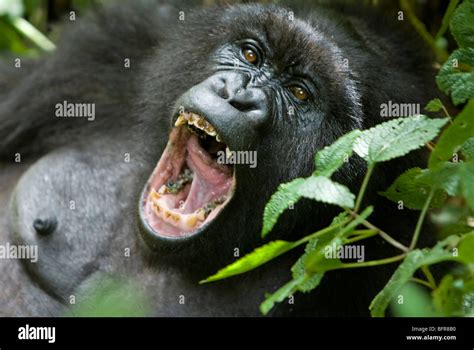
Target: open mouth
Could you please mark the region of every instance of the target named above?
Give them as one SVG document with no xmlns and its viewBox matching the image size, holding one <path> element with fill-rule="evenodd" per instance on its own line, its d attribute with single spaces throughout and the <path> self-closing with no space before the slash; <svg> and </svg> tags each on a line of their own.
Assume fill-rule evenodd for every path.
<svg viewBox="0 0 474 350">
<path fill-rule="evenodd" d="M 220 155 L 225 154 L 227 147 L 213 125 L 199 115 L 191 112 L 180 113 L 176 120 L 175 126 L 171 131 L 167 145 L 157 165 L 147 183 L 142 199 L 142 213 L 146 222 L 156 235 L 171 238 L 181 238 L 196 234 L 211 222 L 225 206 L 233 195 L 235 184 L 234 168 L 220 161 Z"/>
</svg>

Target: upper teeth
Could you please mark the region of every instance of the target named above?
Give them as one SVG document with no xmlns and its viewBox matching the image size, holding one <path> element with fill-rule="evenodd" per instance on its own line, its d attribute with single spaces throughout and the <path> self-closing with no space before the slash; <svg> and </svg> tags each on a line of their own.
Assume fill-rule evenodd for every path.
<svg viewBox="0 0 474 350">
<path fill-rule="evenodd" d="M 192 125 L 197 128 L 204 131 L 207 134 L 213 137 L 215 137 L 218 142 L 223 142 L 220 136 L 212 125 L 202 117 L 194 113 L 190 112 L 185 112 L 180 114 L 175 123 L 175 128 L 185 124 Z"/>
</svg>

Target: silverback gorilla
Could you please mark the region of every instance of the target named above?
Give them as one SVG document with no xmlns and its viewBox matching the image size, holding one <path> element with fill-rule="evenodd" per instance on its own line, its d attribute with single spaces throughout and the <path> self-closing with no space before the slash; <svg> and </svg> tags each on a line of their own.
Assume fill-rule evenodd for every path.
<svg viewBox="0 0 474 350">
<path fill-rule="evenodd" d="M 137 292 L 144 293 L 150 302 L 149 314 L 160 316 L 238 316 L 259 315 L 258 307 L 266 292 L 274 291 L 289 279 L 289 269 L 297 256 L 290 253 L 250 273 L 213 284 L 199 286 L 198 282 L 232 261 L 264 243 L 260 237 L 263 207 L 280 183 L 312 173 L 314 152 L 355 128 L 367 128 L 381 122 L 380 106 L 385 103 L 422 103 L 435 96 L 430 59 L 417 54 L 419 43 L 411 37 L 409 23 L 362 9 L 332 9 L 318 6 L 286 7 L 253 4 L 197 8 L 146 1 L 135 1 L 106 5 L 67 25 L 55 52 L 34 60 L 22 60 L 20 69 L 6 59 L 0 66 L 0 245 L 32 246 L 38 248 L 38 261 L 0 259 L 0 316 L 62 316 L 70 307 L 71 296 L 87 301 L 89 287 L 112 275 L 132 283 Z M 317 291 L 295 296 L 294 303 L 280 303 L 271 316 L 367 316 L 369 302 L 390 277 L 391 266 L 353 271 L 337 271 L 327 276 Z M 398 233 L 402 243 L 414 224 L 414 216 L 377 196 L 401 171 L 422 161 L 420 153 L 378 167 L 368 200 L 376 204 L 375 223 Z M 304 200 L 284 214 L 269 238 L 294 240 L 328 224 L 338 209 Z M 336 180 L 356 191 L 364 172 L 364 163 L 355 156 L 336 175 Z M 218 153 L 227 150 L 255 152 L 259 161 L 254 168 L 246 164 L 225 165 L 215 161 Z M 388 254 L 391 248 L 380 239 L 365 248 L 367 259 Z"/>
</svg>

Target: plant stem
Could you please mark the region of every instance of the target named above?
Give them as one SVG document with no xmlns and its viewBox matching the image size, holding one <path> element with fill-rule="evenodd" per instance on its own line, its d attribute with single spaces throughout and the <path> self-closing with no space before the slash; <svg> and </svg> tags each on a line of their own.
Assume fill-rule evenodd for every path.
<svg viewBox="0 0 474 350">
<path fill-rule="evenodd" d="M 313 233 L 307 236 L 302 238 L 294 243 L 294 247 L 296 247 L 311 240 L 312 239 L 316 238 L 329 232 L 344 225 L 350 221 L 351 220 L 347 219 L 339 223 L 334 225 L 329 226 L 323 229 Z"/>
<path fill-rule="evenodd" d="M 433 289 L 432 285 L 426 281 L 423 280 L 418 278 L 412 277 L 411 280 L 418 283 L 423 285 L 431 289 Z"/>
<path fill-rule="evenodd" d="M 434 289 L 438 288 L 437 287 L 436 282 L 427 265 L 425 265 L 421 267 L 422 272 L 423 272 L 427 279 L 431 288 Z"/>
<path fill-rule="evenodd" d="M 375 266 L 393 263 L 394 262 L 399 261 L 405 258 L 406 254 L 400 254 L 402 255 L 393 256 L 393 257 L 370 261 L 357 263 L 348 263 L 344 264 L 339 268 L 353 268 L 366 267 Z"/>
<path fill-rule="evenodd" d="M 448 58 L 448 53 L 444 50 L 437 47 L 435 40 L 427 30 L 425 26 L 416 16 L 410 4 L 409 0 L 400 0 L 400 6 L 404 12 L 405 11 L 410 22 L 418 33 L 423 39 L 431 48 L 437 57 L 438 61 L 445 62 Z"/>
<path fill-rule="evenodd" d="M 409 249 L 404 245 L 393 238 L 388 234 L 365 219 L 362 223 L 364 226 L 372 230 L 376 230 L 382 238 L 392 245 L 393 246 L 403 251 L 403 252 L 407 252 Z M 356 217 L 358 216 L 355 212 L 351 211 L 348 212 L 353 216 Z"/>
<path fill-rule="evenodd" d="M 364 234 L 360 234 L 352 238 L 346 239 L 344 242 L 344 244 L 349 244 L 362 240 L 366 239 L 378 234 L 379 232 L 376 230 L 372 230 L 368 229 L 370 230 L 357 230 L 360 231 L 366 231 L 368 232 Z"/>
<path fill-rule="evenodd" d="M 12 26 L 23 35 L 26 37 L 41 49 L 45 51 L 52 51 L 56 48 L 54 44 L 44 35 L 38 30 L 30 23 L 26 20 L 20 17 L 9 17 L 9 21 Z"/>
<path fill-rule="evenodd" d="M 446 32 L 448 28 L 453 14 L 459 2 L 459 0 L 451 0 L 447 8 L 442 20 L 442 24 L 435 37 L 435 41 L 436 40 L 442 37 Z"/>
<path fill-rule="evenodd" d="M 366 190 L 371 176 L 375 166 L 375 163 L 373 163 L 368 165 L 368 168 L 363 180 L 362 184 L 357 197 L 355 205 L 354 211 L 356 214 L 359 210 Z"/>
<path fill-rule="evenodd" d="M 412 241 L 409 247 L 410 250 L 414 249 L 417 243 L 425 217 L 429 208 L 432 199 L 434 194 L 434 190 L 431 190 L 420 214 L 418 221 L 416 225 L 415 231 L 413 235 Z"/>
<path fill-rule="evenodd" d="M 452 123 L 452 119 L 449 113 L 444 105 L 442 105 L 442 109 L 445 115 L 449 118 L 450 122 L 451 123 Z"/>
</svg>

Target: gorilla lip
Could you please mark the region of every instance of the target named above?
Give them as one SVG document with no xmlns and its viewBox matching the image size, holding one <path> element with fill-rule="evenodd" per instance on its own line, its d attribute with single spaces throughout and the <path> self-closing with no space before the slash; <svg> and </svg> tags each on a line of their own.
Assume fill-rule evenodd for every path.
<svg viewBox="0 0 474 350">
<path fill-rule="evenodd" d="M 167 145 L 159 161 L 147 183 L 142 200 L 144 220 L 157 236 L 172 238 L 182 238 L 196 234 L 214 219 L 231 198 L 234 191 L 235 184 L 233 167 L 217 163 L 216 152 L 226 149 L 226 145 L 212 124 L 199 115 L 191 112 L 184 112 L 179 115 L 175 122 L 175 126 L 171 131 Z"/>
</svg>

